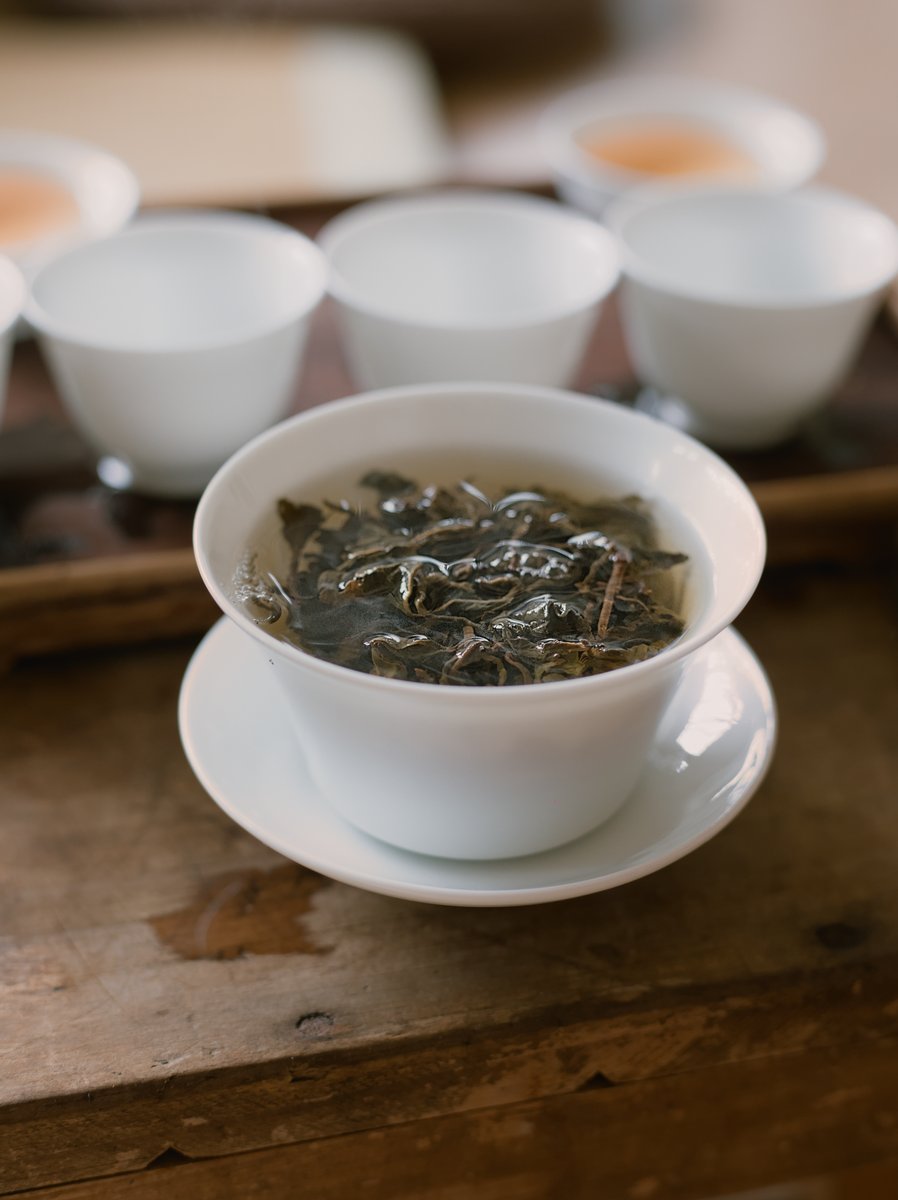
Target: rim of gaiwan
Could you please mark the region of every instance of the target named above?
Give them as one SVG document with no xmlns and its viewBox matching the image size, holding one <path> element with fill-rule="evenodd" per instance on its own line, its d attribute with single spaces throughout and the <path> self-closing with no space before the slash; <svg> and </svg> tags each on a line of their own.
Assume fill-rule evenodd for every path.
<svg viewBox="0 0 898 1200">
<path fill-rule="evenodd" d="M 721 457 L 694 438 L 651 417 L 608 401 L 558 389 L 522 385 L 464 383 L 452 384 L 407 385 L 365 393 L 330 402 L 294 416 L 257 436 L 234 454 L 214 475 L 200 498 L 193 526 L 193 545 L 200 576 L 221 610 L 252 638 L 296 665 L 352 686 L 417 696 L 439 696 L 451 704 L 494 704 L 501 694 L 503 705 L 540 703 L 550 688 L 555 694 L 595 688 L 607 691 L 622 688 L 693 653 L 732 623 L 753 595 L 762 574 L 766 553 L 766 533 L 760 510 L 745 482 Z M 562 405 L 591 406 L 607 420 L 631 426 L 635 436 L 663 438 L 671 455 L 695 467 L 702 465 L 713 470 L 721 487 L 737 499 L 747 518 L 748 538 L 735 600 L 715 614 L 713 598 L 678 639 L 652 658 L 597 675 L 524 686 L 449 687 L 373 675 L 324 660 L 272 635 L 231 598 L 228 583 L 220 582 L 205 544 L 221 494 L 232 485 L 245 500 L 249 493 L 240 479 L 241 471 L 256 458 L 264 458 L 267 449 L 282 438 L 302 437 L 302 431 L 317 422 L 351 418 L 360 409 L 392 403 L 429 404 L 443 398 L 450 403 L 459 396 L 483 398 L 490 395 L 511 399 L 530 399 L 554 408 L 553 420 Z M 353 463 L 346 461 L 334 467 L 335 474 Z M 693 531 L 705 551 L 705 540 L 694 527 Z M 276 497 L 273 493 L 268 503 L 273 512 Z"/>
</svg>

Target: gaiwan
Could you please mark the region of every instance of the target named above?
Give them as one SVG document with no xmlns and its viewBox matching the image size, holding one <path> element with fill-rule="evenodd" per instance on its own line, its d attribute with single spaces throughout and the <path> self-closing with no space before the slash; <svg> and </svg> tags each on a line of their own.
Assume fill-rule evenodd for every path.
<svg viewBox="0 0 898 1200">
<path fill-rule="evenodd" d="M 276 636 L 322 659 L 365 673 L 427 684 L 458 686 L 521 686 L 602 674 L 655 656 L 684 633 L 678 602 L 678 567 L 687 556 L 661 547 L 650 507 L 638 497 L 580 499 L 545 487 L 483 489 L 469 478 L 447 485 L 416 482 L 395 471 L 371 470 L 360 479 L 370 503 L 326 500 L 316 505 L 280 499 L 276 510 L 289 566 L 281 573 L 262 569 L 253 549 L 243 559 L 235 584 L 235 598 Z"/>
</svg>

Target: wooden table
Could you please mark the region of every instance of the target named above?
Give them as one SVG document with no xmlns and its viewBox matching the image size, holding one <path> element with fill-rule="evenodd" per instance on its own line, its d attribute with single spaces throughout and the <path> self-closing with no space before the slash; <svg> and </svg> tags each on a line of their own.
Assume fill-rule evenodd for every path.
<svg viewBox="0 0 898 1200">
<path fill-rule="evenodd" d="M 35 1198 L 276 1196 L 520 1200 L 541 1197 L 686 1200 L 898 1157 L 898 666 L 894 580 L 886 573 L 804 567 L 774 573 L 753 601 L 740 626 L 769 669 L 781 708 L 782 738 L 770 776 L 745 812 L 715 840 L 674 866 L 621 889 L 570 902 L 510 910 L 446 909 L 384 898 L 329 881 L 268 851 L 223 816 L 194 780 L 178 745 L 174 702 L 192 644 L 99 652 L 20 665 L 0 681 L 4 749 L 0 812 L 0 1194 L 35 1188 Z"/>
<path fill-rule="evenodd" d="M 74 1198 L 369 1197 L 373 1200 L 692 1200 L 791 1178 L 841 1172 L 846 1200 L 894 1197 L 898 1186 L 898 1060 L 898 665 L 892 539 L 897 511 L 891 492 L 874 496 L 873 521 L 839 529 L 837 563 L 772 568 L 740 625 L 771 673 L 781 708 L 782 738 L 771 774 L 744 814 L 713 842 L 671 868 L 617 891 L 532 909 L 458 910 L 395 901 L 332 882 L 276 856 L 225 818 L 195 781 L 180 749 L 174 716 L 178 686 L 196 639 L 19 662 L 0 681 L 0 1193 Z M 869 447 L 876 426 L 887 458 L 896 433 L 890 409 L 898 346 L 882 326 L 838 406 L 842 446 Z M 17 357 L 11 400 L 13 422 L 26 427 L 28 401 L 44 420 L 62 420 L 31 353 Z M 345 389 L 327 319 L 322 320 L 298 404 Z M 613 320 L 603 323 L 584 375 L 625 380 L 626 364 Z M 797 542 L 778 524 L 774 544 L 781 563 L 821 541 L 808 535 L 829 484 L 798 505 Z M 787 454 L 765 462 L 767 471 L 803 464 Z M 873 545 L 876 563 L 863 567 L 855 551 Z M 846 471 L 855 513 L 865 502 Z"/>
<path fill-rule="evenodd" d="M 179 684 L 196 638 L 18 662 L 0 681 L 0 1196 L 26 1190 L 56 1200 L 298 1196 L 312 1200 L 692 1200 L 823 1173 L 842 1182 L 825 1197 L 866 1200 L 898 1194 L 898 650 L 894 564 L 895 482 L 867 497 L 850 469 L 835 483 L 780 499 L 774 546 L 780 564 L 820 550 L 820 522 L 845 508 L 838 487 L 849 485 L 851 523 L 838 529 L 836 563 L 775 566 L 739 624 L 769 670 L 781 709 L 782 736 L 771 774 L 744 814 L 712 843 L 656 875 L 616 891 L 543 907 L 503 910 L 446 909 L 392 900 L 340 885 L 284 860 L 233 825 L 204 794 L 181 753 L 174 715 Z M 892 411 L 898 344 L 883 325 L 838 406 L 837 450 L 873 448 L 893 462 L 898 420 Z M 17 355 L 8 429 L 62 416 L 31 352 Z M 298 404 L 324 399 L 347 388 L 324 313 Z M 614 320 L 603 322 L 580 386 L 627 375 Z M 755 466 L 762 474 L 803 463 L 786 452 Z M 871 545 L 878 555 L 867 567 L 857 559 Z"/>
<path fill-rule="evenodd" d="M 196 639 L 19 662 L 0 682 L 0 1195 L 26 1191 L 33 1200 L 203 1200 L 286 1196 L 312 1200 L 694 1200 L 788 1180 L 827 1176 L 812 1194 L 831 1200 L 893 1200 L 898 1193 L 898 657 L 894 538 L 878 491 L 876 541 L 841 529 L 843 565 L 781 565 L 770 571 L 739 625 L 767 667 L 780 704 L 781 740 L 769 777 L 741 817 L 708 845 L 663 871 L 613 892 L 532 909 L 462 910 L 399 902 L 334 883 L 276 856 L 226 819 L 195 781 L 181 753 L 174 716 L 179 683 Z M 769 88 L 825 119 L 833 147 L 831 179 L 895 210 L 890 135 L 896 83 L 884 30 L 895 14 L 885 0 L 865 4 L 869 20 L 842 21 L 836 0 L 779 2 L 715 4 L 718 40 L 670 62 Z M 856 395 L 872 397 L 895 438 L 894 362 L 874 347 Z M 760 34 L 789 19 L 777 45 L 733 33 L 751 21 Z M 862 84 L 848 91 L 831 84 L 846 56 Z M 605 379 L 624 374 L 613 346 L 603 348 Z M 340 393 L 343 381 L 316 376 L 317 399 Z M 52 423 L 56 403 L 35 375 L 34 390 Z M 777 536 L 778 559 L 790 560 L 795 542 Z M 877 548 L 875 566 L 843 550 Z M 797 536 L 808 547 L 808 512 Z"/>
</svg>

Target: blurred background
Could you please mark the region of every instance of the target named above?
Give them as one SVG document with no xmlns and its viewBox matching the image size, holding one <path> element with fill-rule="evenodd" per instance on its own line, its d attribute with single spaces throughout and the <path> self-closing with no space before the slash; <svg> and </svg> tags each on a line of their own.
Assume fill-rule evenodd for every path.
<svg viewBox="0 0 898 1200">
<path fill-rule="evenodd" d="M 684 73 L 757 87 L 804 110 L 824 126 L 831 146 L 823 176 L 898 215 L 898 156 L 892 151 L 898 86 L 893 50 L 898 43 L 898 7 L 890 0 L 752 0 L 378 0 L 4 0 L 0 7 L 0 109 L 3 126 L 82 136 L 117 153 L 135 168 L 148 204 L 216 203 L 263 207 L 349 199 L 399 187 L 448 179 L 514 185 L 542 185 L 548 176 L 535 133 L 536 118 L 549 97 L 581 80 L 631 73 Z"/>
</svg>

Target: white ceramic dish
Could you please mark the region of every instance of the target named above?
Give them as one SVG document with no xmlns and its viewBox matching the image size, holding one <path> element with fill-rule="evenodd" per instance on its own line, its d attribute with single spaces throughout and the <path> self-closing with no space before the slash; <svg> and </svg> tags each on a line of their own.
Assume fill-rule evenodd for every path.
<svg viewBox="0 0 898 1200">
<path fill-rule="evenodd" d="M 387 198 L 357 206 L 329 221 L 317 239 L 329 261 L 329 288 L 337 303 L 345 351 L 353 377 L 362 388 L 460 380 L 502 381 L 561 386 L 572 381 L 604 301 L 618 280 L 618 258 L 614 241 L 604 230 L 548 200 L 511 193 L 456 191 Z"/>
<path fill-rule="evenodd" d="M 577 838 L 619 809 L 632 787 L 687 659 L 733 620 L 755 588 L 764 561 L 764 525 L 749 491 L 733 471 L 707 449 L 663 424 L 609 403 L 558 391 L 514 385 L 456 385 L 388 390 L 333 403 L 283 423 L 236 454 L 207 487 L 197 510 L 193 541 L 201 574 L 213 597 L 269 664 L 318 787 L 346 819 L 385 841 L 416 851 L 453 857 L 492 858 L 533 853 Z M 518 687 L 444 687 L 370 675 L 326 662 L 268 634 L 235 596 L 234 579 L 248 552 L 277 543 L 275 501 L 280 497 L 320 504 L 322 499 L 344 494 L 371 467 L 415 473 L 415 457 L 432 462 L 434 448 L 454 451 L 444 470 L 448 482 L 501 454 L 503 464 L 526 463 L 526 485 L 559 483 L 581 493 L 640 494 L 655 506 L 665 544 L 692 555 L 683 598 L 689 624 L 682 638 L 655 658 L 601 676 Z M 283 552 L 270 551 L 260 567 L 281 574 L 289 568 Z"/>
<path fill-rule="evenodd" d="M 38 172 L 59 183 L 72 194 L 78 211 L 78 219 L 70 226 L 22 241 L 0 246 L 0 251 L 12 258 L 29 281 L 41 266 L 61 252 L 83 242 L 115 233 L 130 221 L 139 204 L 139 183 L 125 163 L 100 148 L 78 140 L 54 135 L 21 131 L 2 131 L 0 135 L 0 170 L 19 169 Z"/>
<path fill-rule="evenodd" d="M 337 880 L 375 892 L 430 903 L 469 906 L 513 906 L 567 899 L 619 886 L 662 868 L 708 841 L 737 815 L 761 783 L 773 753 L 776 727 L 775 706 L 768 682 L 753 653 L 734 631 L 726 631 L 693 657 L 647 756 L 645 767 L 628 804 L 600 829 L 560 849 L 513 860 L 474 862 L 414 855 L 373 839 L 343 821 L 318 793 L 284 713 L 273 706 L 272 685 L 266 665 L 232 623 L 221 620 L 205 638 L 188 667 L 181 690 L 179 720 L 182 742 L 196 777 L 224 812 L 256 838 L 293 860 Z"/>
<path fill-rule="evenodd" d="M 749 449 L 780 442 L 830 397 L 845 378 L 898 267 L 898 231 L 887 217 L 853 197 L 828 189 L 814 187 L 777 195 L 742 189 L 650 189 L 617 203 L 607 215 L 621 242 L 625 276 L 622 294 L 624 333 L 638 376 L 661 394 L 661 414 L 713 445 Z"/>
<path fill-rule="evenodd" d="M 25 299 L 26 287 L 21 272 L 11 260 L 0 255 L 0 425 L 2 425 L 8 371 L 17 325 Z"/>
<path fill-rule="evenodd" d="M 57 386 L 77 427 L 118 470 L 114 480 L 154 494 L 197 496 L 217 468 L 246 441 L 287 415 L 292 405 L 310 317 L 324 295 L 325 263 L 313 242 L 278 222 L 238 213 L 187 211 L 136 220 L 128 230 L 67 252 L 44 267 L 33 280 L 26 315 L 37 333 Z M 105 462 L 106 478 L 113 481 L 111 463 Z"/>
<path fill-rule="evenodd" d="M 626 78 L 588 85 L 564 94 L 549 106 L 541 121 L 540 140 L 559 195 L 570 204 L 595 217 L 602 217 L 609 202 L 658 177 L 601 163 L 584 149 L 579 139 L 587 132 L 615 131 L 647 121 L 681 121 L 729 141 L 757 164 L 752 182 L 761 188 L 788 189 L 804 184 L 816 175 L 826 155 L 825 139 L 819 127 L 810 119 L 771 97 L 716 82 L 689 78 Z M 704 181 L 714 182 L 713 175 Z"/>
</svg>

